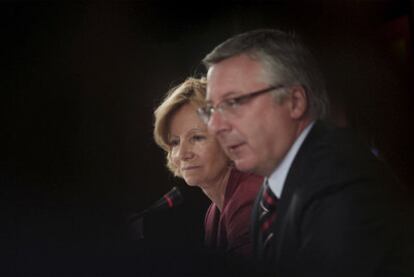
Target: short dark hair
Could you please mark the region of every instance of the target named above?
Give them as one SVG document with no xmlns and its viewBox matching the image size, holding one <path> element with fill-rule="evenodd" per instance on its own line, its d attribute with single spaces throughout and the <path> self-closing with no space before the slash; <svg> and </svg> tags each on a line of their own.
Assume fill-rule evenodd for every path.
<svg viewBox="0 0 414 277">
<path fill-rule="evenodd" d="M 314 57 L 296 34 L 272 29 L 258 29 L 233 36 L 222 43 L 212 50 L 203 60 L 204 65 L 208 68 L 213 65 L 232 57 L 244 54 L 255 60 L 259 61 L 263 66 L 267 75 L 266 77 L 272 85 L 276 85 L 282 82 L 288 85 L 301 85 L 306 90 L 309 106 L 309 115 L 314 118 L 325 118 L 329 110 L 329 103 L 326 91 L 324 80 Z"/>
</svg>

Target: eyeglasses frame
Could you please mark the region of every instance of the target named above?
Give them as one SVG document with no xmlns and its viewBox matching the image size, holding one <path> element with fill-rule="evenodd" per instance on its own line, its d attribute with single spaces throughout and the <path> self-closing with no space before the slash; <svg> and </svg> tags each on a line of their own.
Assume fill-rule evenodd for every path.
<svg viewBox="0 0 414 277">
<path fill-rule="evenodd" d="M 238 96 L 231 98 L 226 99 L 217 104 L 218 105 L 212 106 L 213 105 L 201 107 L 197 109 L 197 113 L 203 122 L 207 124 L 210 120 L 214 112 L 219 111 L 222 115 L 223 111 L 223 108 L 219 106 L 225 106 L 229 107 L 242 104 L 247 102 L 257 96 L 270 92 L 274 90 L 280 89 L 285 87 L 285 85 L 281 84 L 279 85 L 271 86 L 260 90 L 251 92 Z M 211 112 L 206 112 L 207 109 L 211 110 L 209 111 Z M 209 113 L 211 115 L 206 115 Z"/>
</svg>

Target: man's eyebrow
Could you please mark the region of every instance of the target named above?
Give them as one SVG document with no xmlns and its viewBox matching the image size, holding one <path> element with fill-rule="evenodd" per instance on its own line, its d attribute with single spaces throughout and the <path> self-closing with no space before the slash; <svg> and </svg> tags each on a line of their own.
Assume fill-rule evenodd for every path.
<svg viewBox="0 0 414 277">
<path fill-rule="evenodd" d="M 242 96 L 242 92 L 241 92 L 232 91 L 225 93 L 222 98 L 222 99 L 226 99 L 236 97 Z"/>
<path fill-rule="evenodd" d="M 230 91 L 225 93 L 224 93 L 221 98 L 219 102 L 221 102 L 231 98 L 236 98 L 242 96 L 243 96 L 243 94 L 242 92 Z M 212 104 L 212 101 L 210 100 L 205 100 L 205 103 L 208 104 Z"/>
</svg>

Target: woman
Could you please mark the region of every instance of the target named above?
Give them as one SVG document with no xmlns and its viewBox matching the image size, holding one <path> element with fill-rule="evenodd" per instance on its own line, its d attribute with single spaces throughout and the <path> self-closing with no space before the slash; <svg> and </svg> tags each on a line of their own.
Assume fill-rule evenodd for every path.
<svg viewBox="0 0 414 277">
<path fill-rule="evenodd" d="M 205 242 L 207 246 L 220 250 L 233 257 L 242 257 L 247 258 L 252 255 L 252 242 L 250 236 L 250 226 L 251 210 L 257 193 L 263 181 L 262 177 L 240 172 L 234 168 L 214 137 L 208 133 L 206 126 L 198 117 L 196 110 L 203 105 L 206 91 L 206 79 L 189 78 L 180 85 L 170 90 L 163 102 L 155 111 L 155 120 L 154 137 L 157 144 L 167 152 L 167 166 L 174 175 L 183 178 L 189 186 L 198 186 L 212 202 L 205 216 Z"/>
</svg>

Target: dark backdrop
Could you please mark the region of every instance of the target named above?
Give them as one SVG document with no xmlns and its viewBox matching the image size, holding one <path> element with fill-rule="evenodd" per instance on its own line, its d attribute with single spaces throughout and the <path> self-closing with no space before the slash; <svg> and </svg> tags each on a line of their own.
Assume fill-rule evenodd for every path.
<svg viewBox="0 0 414 277">
<path fill-rule="evenodd" d="M 181 181 L 172 177 L 164 167 L 164 155 L 152 140 L 153 110 L 168 89 L 191 75 L 199 76 L 205 72 L 199 61 L 216 45 L 233 34 L 256 28 L 273 27 L 296 31 L 302 35 L 317 57 L 328 80 L 328 87 L 333 105 L 332 119 L 339 125 L 348 125 L 356 129 L 380 154 L 390 165 L 411 194 L 413 190 L 411 116 L 413 102 L 412 23 L 413 8 L 408 1 L 328 1 L 273 1 L 189 2 L 121 1 L 101 2 L 97 1 L 45 2 L 2 1 L 0 5 L 1 53 L 1 80 L 2 140 L 0 214 L 4 223 L 1 229 L 3 271 L 5 275 L 49 274 L 53 276 L 69 275 L 82 276 L 88 272 L 108 272 L 102 261 L 114 261 L 113 272 L 118 272 L 124 259 L 136 259 L 137 266 L 143 266 L 147 257 L 157 256 L 155 249 L 174 249 L 201 244 L 203 215 L 209 202 L 198 189 L 188 189 Z M 184 205 L 176 210 L 156 214 L 146 219 L 147 246 L 131 244 L 126 233 L 125 214 L 145 208 L 174 185 L 182 187 L 186 197 Z"/>
</svg>

